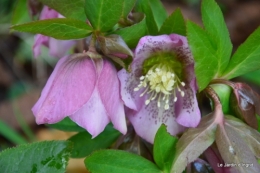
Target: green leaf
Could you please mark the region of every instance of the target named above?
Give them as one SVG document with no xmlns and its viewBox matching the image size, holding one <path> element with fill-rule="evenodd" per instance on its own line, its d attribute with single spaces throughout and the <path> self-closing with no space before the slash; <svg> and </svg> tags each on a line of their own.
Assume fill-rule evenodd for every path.
<svg viewBox="0 0 260 173">
<path fill-rule="evenodd" d="M 85 12 L 92 26 L 95 30 L 104 32 L 105 31 L 111 30 L 119 20 L 121 16 L 123 8 L 124 0 L 85 0 Z"/>
<path fill-rule="evenodd" d="M 228 30 L 222 13 L 221 10 L 217 4 L 214 0 L 203 0 L 202 3 L 201 10 L 203 23 L 206 31 L 207 31 L 209 35 L 212 40 L 216 45 L 216 51 L 217 49 L 216 55 L 218 59 L 218 64 L 215 64 L 215 69 L 217 66 L 217 70 L 218 74 L 222 74 L 227 66 L 229 61 L 232 50 L 232 44 L 230 39 Z"/>
<path fill-rule="evenodd" d="M 57 19 L 41 20 L 37 21 L 19 25 L 15 25 L 10 28 L 12 29 L 23 32 L 31 32 L 29 33 L 37 34 L 37 33 L 52 37 L 54 38 L 63 40 L 76 39 L 84 38 L 90 35 L 92 31 L 92 28 L 84 22 L 79 20 L 62 18 L 55 18 Z"/>
<path fill-rule="evenodd" d="M 189 21 L 187 23 L 187 35 L 189 46 L 194 57 L 195 61 L 195 68 L 196 78 L 198 83 L 199 89 L 199 91 L 202 91 L 216 75 L 219 69 L 215 67 L 219 64 L 218 63 L 219 59 L 218 59 L 215 47 L 209 38 L 209 36 L 206 31 L 205 31 L 197 25 Z"/>
<path fill-rule="evenodd" d="M 12 25 L 19 24 L 23 23 L 28 22 L 30 21 L 30 17 L 27 4 L 27 0 L 18 0 L 16 3 L 15 8 L 13 12 L 12 20 L 11 23 Z"/>
<path fill-rule="evenodd" d="M 86 17 L 84 9 L 85 0 L 72 0 L 74 1 L 68 0 L 41 0 L 39 1 L 46 5 L 55 10 L 67 18 L 71 18 L 79 20 L 85 21 L 87 20 Z"/>
<path fill-rule="evenodd" d="M 161 28 L 160 29 L 159 34 L 173 34 L 171 33 L 179 34 L 185 36 L 186 36 L 186 30 L 185 21 L 181 12 L 179 8 L 178 8 L 165 20 Z"/>
<path fill-rule="evenodd" d="M 70 133 L 70 131 L 74 132 L 72 131 L 79 132 L 86 131 L 85 129 L 79 126 L 68 117 L 65 118 L 61 121 L 57 123 L 53 124 L 45 124 L 48 126 L 52 128 L 64 131 L 69 131 Z"/>
<path fill-rule="evenodd" d="M 216 133 L 216 143 L 219 150 L 220 154 L 223 159 L 225 163 L 232 163 L 237 164 L 234 168 L 239 172 L 248 173 L 259 173 L 260 171 L 260 165 L 258 164 L 256 159 L 253 153 L 245 142 L 235 130 L 229 126 L 221 124 L 222 125 L 218 125 Z M 251 166 L 245 167 L 247 166 L 239 166 L 238 164 L 244 164 L 248 162 Z"/>
<path fill-rule="evenodd" d="M 68 139 L 70 141 L 74 143 L 73 148 L 71 155 L 72 158 L 80 158 L 85 157 L 92 153 L 93 151 L 101 149 L 105 149 L 111 146 L 119 136 L 120 134 L 119 132 L 112 127 L 112 125 L 108 125 L 103 132 L 96 137 L 92 139 L 92 136 L 87 132 L 81 132 L 75 135 Z"/>
<path fill-rule="evenodd" d="M 215 112 L 211 113 L 210 114 L 203 117 L 198 127 L 196 128 L 189 128 L 181 137 L 177 143 L 176 148 L 176 152 L 174 160 L 172 164 L 171 172 L 178 173 L 182 173 L 182 171 L 186 168 L 187 164 L 192 162 L 196 159 L 214 142 L 215 138 L 215 132 L 217 127 L 218 119 L 219 116 L 224 116 L 222 115 L 222 110 L 218 108 Z"/>
<path fill-rule="evenodd" d="M 124 0 L 123 4 L 123 8 L 121 16 L 124 18 L 127 18 L 128 14 L 130 13 L 134 6 L 136 2 L 136 0 Z"/>
<path fill-rule="evenodd" d="M 260 70 L 256 70 L 258 71 L 254 71 L 252 72 L 244 74 L 246 75 L 239 76 L 242 78 L 247 81 L 255 84 L 259 86 L 260 86 L 260 82 L 259 78 L 260 74 Z"/>
<path fill-rule="evenodd" d="M 168 133 L 165 125 L 161 125 L 156 134 L 155 139 L 153 151 L 154 159 L 159 168 L 165 172 L 170 172 L 171 166 L 172 161 L 173 161 L 176 148 L 176 144 L 178 140 L 179 139 L 173 136 Z"/>
<path fill-rule="evenodd" d="M 130 48 L 135 48 L 140 38 L 146 35 L 146 22 L 144 15 L 140 15 L 139 18 L 141 19 L 137 20 L 140 22 L 128 27 L 123 28 L 112 32 L 109 34 L 116 34 L 121 36 L 126 43 Z"/>
<path fill-rule="evenodd" d="M 260 69 L 260 57 L 259 59 L 260 53 L 260 27 L 259 27 L 251 34 L 243 44 L 242 43 L 232 57 L 230 62 L 222 78 L 230 79 L 247 73 L 256 70 Z"/>
<path fill-rule="evenodd" d="M 166 10 L 160 0 L 149 0 L 150 3 L 149 3 L 152 10 L 155 21 L 159 29 L 161 27 L 166 18 L 167 18 L 168 14 Z"/>
<path fill-rule="evenodd" d="M 163 6 L 159 0 L 138 0 L 135 9 L 135 11 L 139 12 L 143 12 L 146 16 L 146 23 L 148 31 L 148 32 L 150 35 L 154 35 L 158 34 L 158 31 L 161 26 L 167 17 L 167 13 Z"/>
<path fill-rule="evenodd" d="M 92 173 L 109 173 L 107 172 L 116 173 L 161 173 L 161 172 L 157 166 L 151 162 L 140 156 L 125 151 L 117 150 L 103 150 L 95 152 L 90 156 L 88 156 L 85 160 L 85 164 L 87 169 Z"/>
<path fill-rule="evenodd" d="M 69 159 L 70 152 L 72 147 L 70 142 L 66 141 L 43 141 L 45 142 L 40 142 L 18 146 L 18 147 L 5 150 L 0 153 L 0 168 L 1 172 L 8 173 L 19 173 L 17 172 L 26 173 L 64 173 Z"/>
</svg>

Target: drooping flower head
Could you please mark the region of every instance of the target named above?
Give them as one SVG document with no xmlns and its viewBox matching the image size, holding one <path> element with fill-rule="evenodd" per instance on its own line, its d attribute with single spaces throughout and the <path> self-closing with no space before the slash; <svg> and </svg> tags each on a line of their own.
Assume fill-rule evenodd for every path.
<svg viewBox="0 0 260 173">
<path fill-rule="evenodd" d="M 66 55 L 67 51 L 68 50 L 75 45 L 76 41 L 74 40 L 59 40 L 46 36 L 40 34 L 36 34 L 38 35 L 35 35 L 35 41 L 33 47 L 33 53 L 35 58 L 39 57 L 41 53 L 41 47 L 42 45 L 48 47 L 49 49 L 49 53 L 50 55 L 55 57 L 60 58 Z M 63 18 L 63 16 L 61 15 L 56 11 L 52 9 L 47 6 L 44 6 L 39 19 L 42 20 L 56 18 Z"/>
<path fill-rule="evenodd" d="M 101 133 L 110 121 L 113 123 L 115 128 L 125 135 L 126 129 L 125 115 L 123 106 L 123 102 L 120 97 L 119 88 L 119 82 L 116 69 L 108 60 L 102 58 L 94 59 L 90 58 L 86 52 L 81 54 L 75 54 L 61 58 L 58 62 L 55 68 L 43 90 L 39 99 L 32 109 L 33 113 L 36 118 L 37 124 L 52 124 L 60 121 L 67 116 L 79 125 L 84 128 L 94 137 Z"/>
<path fill-rule="evenodd" d="M 173 136 L 184 129 L 184 127 L 196 127 L 200 120 L 200 113 L 196 99 L 196 94 L 197 86 L 194 71 L 194 61 L 188 46 L 186 38 L 182 36 L 174 34 L 169 35 L 153 36 L 146 36 L 140 39 L 135 51 L 134 59 L 131 65 L 131 73 L 129 73 L 125 70 L 122 70 L 118 73 L 121 84 L 121 92 L 122 98 L 128 108 L 127 113 L 128 119 L 130 120 L 138 134 L 149 142 L 153 143 L 155 134 L 162 123 L 167 124 L 167 129 Z"/>
</svg>

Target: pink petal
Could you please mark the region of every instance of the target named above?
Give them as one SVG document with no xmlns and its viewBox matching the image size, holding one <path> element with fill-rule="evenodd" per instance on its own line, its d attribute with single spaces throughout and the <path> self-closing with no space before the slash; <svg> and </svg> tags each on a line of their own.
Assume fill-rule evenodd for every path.
<svg viewBox="0 0 260 173">
<path fill-rule="evenodd" d="M 35 115 L 37 124 L 50 123 L 55 123 L 67 116 L 73 114 L 81 108 L 88 101 L 91 96 L 95 86 L 96 76 L 96 71 L 92 60 L 84 55 L 80 54 L 75 54 L 70 56 L 67 56 L 59 60 L 53 72 L 48 80 L 46 85 L 43 90 L 40 98 L 37 102 L 32 109 L 34 115 Z"/>
<path fill-rule="evenodd" d="M 58 12 L 52 9 L 47 6 L 44 6 L 44 7 L 40 15 L 40 20 L 42 20 L 54 18 L 58 18 Z"/>
<path fill-rule="evenodd" d="M 167 128 L 167 130 L 171 135 L 175 135 L 184 130 L 184 128 L 175 121 L 174 111 L 175 110 L 171 108 L 168 110 L 164 110 L 164 108 L 160 107 L 159 109 L 157 106 L 157 101 L 153 101 L 147 105 L 143 104 L 142 105 L 142 109 L 141 107 L 140 111 L 136 111 L 128 109 L 126 113 L 128 118 L 134 127 L 135 130 L 138 135 L 147 141 L 151 143 L 155 142 L 154 141 L 155 135 L 161 124 L 166 124 Z"/>
<path fill-rule="evenodd" d="M 68 49 L 69 51 L 76 43 L 76 41 L 74 40 L 59 40 L 52 38 L 50 38 L 49 41 L 49 53 L 50 55 L 55 57 L 60 58 L 64 56 L 68 53 Z"/>
<path fill-rule="evenodd" d="M 182 90 L 184 90 L 185 96 L 183 97 L 182 98 L 178 92 L 178 100 L 175 104 L 175 112 L 178 116 L 176 119 L 177 122 L 182 125 L 186 127 L 195 127 L 199 124 L 201 117 L 200 112 L 197 101 L 196 97 L 196 93 L 194 90 L 196 84 L 196 80 L 194 79 L 195 80 L 191 81 L 190 85 L 193 86 L 192 88 L 184 86 L 186 87 Z"/>
<path fill-rule="evenodd" d="M 140 76 L 141 71 L 143 62 L 148 58 L 157 53 L 164 52 L 174 52 L 175 48 L 178 47 L 184 46 L 183 42 L 184 43 L 186 39 L 185 37 L 179 36 L 175 34 L 170 35 L 150 36 L 148 36 L 142 37 L 139 42 L 135 51 L 134 58 L 131 68 L 132 68 L 132 70 L 136 76 Z M 187 40 L 186 43 L 187 45 Z"/>
<path fill-rule="evenodd" d="M 49 37 L 39 34 L 37 34 L 37 36 L 36 34 L 34 38 L 33 53 L 35 58 L 39 57 L 39 56 L 41 53 L 41 46 L 43 45 L 48 46 Z"/>
<path fill-rule="evenodd" d="M 133 76 L 134 75 L 129 73 L 124 69 L 123 69 L 118 72 L 118 77 L 120 81 L 121 93 L 122 100 L 123 100 L 126 106 L 132 109 L 137 110 L 137 107 L 132 95 L 134 94 L 134 89 L 138 84 Z"/>
<path fill-rule="evenodd" d="M 97 85 L 98 91 L 99 91 L 102 102 L 103 103 L 107 113 L 111 120 L 115 128 L 121 132 L 121 133 L 126 134 L 127 129 L 126 124 L 124 109 L 123 102 L 120 97 L 120 91 L 119 80 L 117 76 L 117 72 L 115 68 L 109 61 L 105 60 L 103 60 L 103 67 L 101 72 L 100 73 Z"/>
<path fill-rule="evenodd" d="M 93 91 L 93 93 L 91 97 L 87 103 L 75 113 L 69 117 L 80 126 L 84 128 L 91 134 L 93 138 L 100 134 L 104 129 L 109 122 L 110 121 L 108 116 L 107 115 L 106 110 L 102 102 L 99 94 L 97 88 Z"/>
</svg>

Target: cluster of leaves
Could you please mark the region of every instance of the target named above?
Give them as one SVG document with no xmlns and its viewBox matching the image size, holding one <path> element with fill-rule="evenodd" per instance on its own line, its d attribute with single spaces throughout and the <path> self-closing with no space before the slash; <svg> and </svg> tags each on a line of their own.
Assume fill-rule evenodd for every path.
<svg viewBox="0 0 260 173">
<path fill-rule="evenodd" d="M 109 148 L 118 138 L 120 134 L 109 125 L 99 136 L 94 139 L 83 129 L 79 127 L 67 118 L 51 127 L 62 130 L 79 132 L 67 141 L 52 142 L 43 142 L 20 146 L 14 149 L 6 150 L 0 154 L 0 169 L 6 172 L 16 172 L 17 165 L 10 163 L 16 163 L 21 160 L 19 167 L 19 172 L 36 172 L 40 170 L 44 172 L 64 172 L 69 157 L 79 158 L 86 157 L 85 164 L 88 170 L 94 173 L 111 172 L 142 172 L 146 173 L 155 172 L 172 172 L 181 173 L 190 162 L 203 164 L 205 170 L 194 170 L 198 172 L 210 171 L 206 164 L 197 159 L 203 153 L 214 170 L 219 170 L 216 160 L 206 157 L 210 150 L 216 144 L 220 157 L 215 155 L 218 161 L 224 161 L 228 163 L 252 163 L 253 167 L 235 167 L 241 172 L 259 172 L 260 169 L 256 159 L 260 159 L 260 133 L 247 125 L 254 126 L 251 121 L 247 121 L 245 114 L 254 114 L 259 112 L 252 111 L 259 102 L 259 96 L 252 100 L 248 99 L 254 96 L 253 92 L 243 92 L 249 96 L 242 98 L 252 105 L 250 112 L 245 112 L 247 107 L 243 107 L 245 102 L 237 102 L 232 105 L 238 105 L 233 112 L 248 125 L 236 118 L 226 115 L 230 110 L 230 94 L 232 90 L 227 86 L 228 92 L 219 93 L 223 88 L 219 89 L 215 86 L 212 86 L 220 97 L 221 104 L 214 102 L 214 111 L 208 115 L 203 117 L 198 127 L 189 129 L 178 139 L 168 134 L 164 125 L 158 130 L 152 151 L 154 163 L 142 157 L 125 151 L 111 150 L 98 150 Z M 260 52 L 260 46 L 256 44 L 260 36 L 259 28 L 241 45 L 231 57 L 232 45 L 224 19 L 220 9 L 213 0 L 203 0 L 201 8 L 204 29 L 190 21 L 185 22 L 180 10 L 175 10 L 168 18 L 166 12 L 159 0 L 77 0 L 73 1 L 65 0 L 39 0 L 44 4 L 54 9 L 66 18 L 37 21 L 19 25 L 14 25 L 11 29 L 24 32 L 38 33 L 59 39 L 83 39 L 91 35 L 96 37 L 100 48 L 105 55 L 110 56 L 114 52 L 122 51 L 130 56 L 129 48 L 134 48 L 141 37 L 148 34 L 155 35 L 176 33 L 182 35 L 187 36 L 190 47 L 195 60 L 195 71 L 200 92 L 205 89 L 213 79 L 230 79 L 258 69 L 260 65 L 257 59 Z M 41 158 L 37 156 L 33 153 L 41 153 Z M 31 159 L 22 159 L 26 157 Z"/>
<path fill-rule="evenodd" d="M 201 11 L 204 28 L 201 27 L 194 23 L 190 21 L 187 22 L 187 36 L 192 53 L 196 62 L 195 67 L 195 71 L 198 83 L 199 89 L 201 91 L 214 79 L 231 79 L 238 76 L 242 75 L 255 70 L 259 69 L 260 65 L 258 60 L 258 56 L 260 52 L 260 47 L 257 43 L 259 39 L 260 35 L 260 28 L 256 29 L 243 44 L 242 43 L 231 57 L 232 45 L 226 25 L 221 10 L 215 2 L 211 0 L 207 1 L 203 0 L 201 7 Z"/>
</svg>

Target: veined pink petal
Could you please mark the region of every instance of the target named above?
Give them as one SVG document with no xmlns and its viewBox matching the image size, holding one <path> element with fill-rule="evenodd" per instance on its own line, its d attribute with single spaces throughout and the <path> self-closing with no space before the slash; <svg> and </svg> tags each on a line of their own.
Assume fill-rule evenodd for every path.
<svg viewBox="0 0 260 173">
<path fill-rule="evenodd" d="M 35 115 L 37 124 L 50 123 L 55 123 L 67 116 L 73 114 L 81 108 L 90 98 L 95 87 L 96 75 L 96 71 L 93 63 L 91 59 L 82 54 L 73 54 L 75 55 L 65 57 L 59 60 L 55 68 L 42 92 L 40 99 L 37 102 L 32 109 L 34 115 Z"/>
<path fill-rule="evenodd" d="M 175 34 L 172 34 L 172 35 L 148 36 L 142 37 L 139 42 L 136 48 L 134 56 L 134 59 L 131 66 L 132 70 L 136 76 L 140 76 L 140 69 L 142 69 L 142 65 L 144 61 L 145 60 L 158 52 L 171 52 L 177 47 L 183 46 L 183 41 L 182 39 L 186 37 L 179 36 Z"/>
<path fill-rule="evenodd" d="M 92 136 L 92 138 L 96 137 L 98 135 L 103 131 L 106 126 L 110 121 L 105 108 L 100 98 L 97 88 L 95 88 L 91 97 L 86 104 L 82 107 L 75 113 L 70 116 L 70 118 L 80 126 L 86 129 Z"/>
<path fill-rule="evenodd" d="M 109 117 L 111 120 L 115 128 L 121 132 L 122 134 L 126 134 L 127 129 L 126 124 L 124 109 L 123 102 L 120 97 L 120 91 L 119 80 L 117 76 L 117 72 L 115 68 L 109 61 L 105 60 L 103 60 L 103 67 L 99 75 L 97 86 L 103 104 Z"/>
<path fill-rule="evenodd" d="M 76 43 L 76 41 L 74 40 L 59 40 L 52 38 L 50 38 L 49 41 L 49 53 L 50 55 L 55 57 L 60 58 L 64 56 L 68 53 L 68 50 L 72 48 Z"/>
<path fill-rule="evenodd" d="M 137 94 L 135 93 L 134 92 L 134 88 L 138 85 L 138 81 L 131 75 L 134 75 L 129 73 L 124 69 L 123 69 L 118 72 L 118 77 L 120 81 L 121 86 L 120 84 L 121 91 L 120 89 L 122 99 L 127 107 L 128 107 L 132 109 L 137 110 L 137 106 L 132 96 L 133 94 Z M 133 81 L 134 80 L 136 81 Z"/>
<path fill-rule="evenodd" d="M 194 90 L 196 84 L 196 80 L 194 79 L 193 79 L 190 84 L 191 87 L 187 87 L 185 86 L 183 90 L 185 94 L 184 98 L 183 96 L 182 98 L 178 92 L 178 99 L 179 99 L 175 104 L 175 112 L 178 116 L 176 119 L 177 122 L 182 125 L 186 127 L 195 127 L 199 124 L 201 117 L 200 112 L 197 101 L 196 97 L 196 93 Z"/>
<path fill-rule="evenodd" d="M 147 105 L 143 104 L 141 110 L 137 111 L 127 109 L 126 113 L 128 118 L 134 127 L 135 130 L 138 135 L 147 141 L 151 143 L 154 143 L 155 134 L 161 125 L 164 124 L 167 126 L 167 130 L 171 135 L 175 135 L 184 130 L 184 128 L 175 121 L 174 113 L 174 109 L 165 110 L 163 107 L 159 108 L 157 106 L 157 102 L 151 102 L 151 103 Z"/>
</svg>

